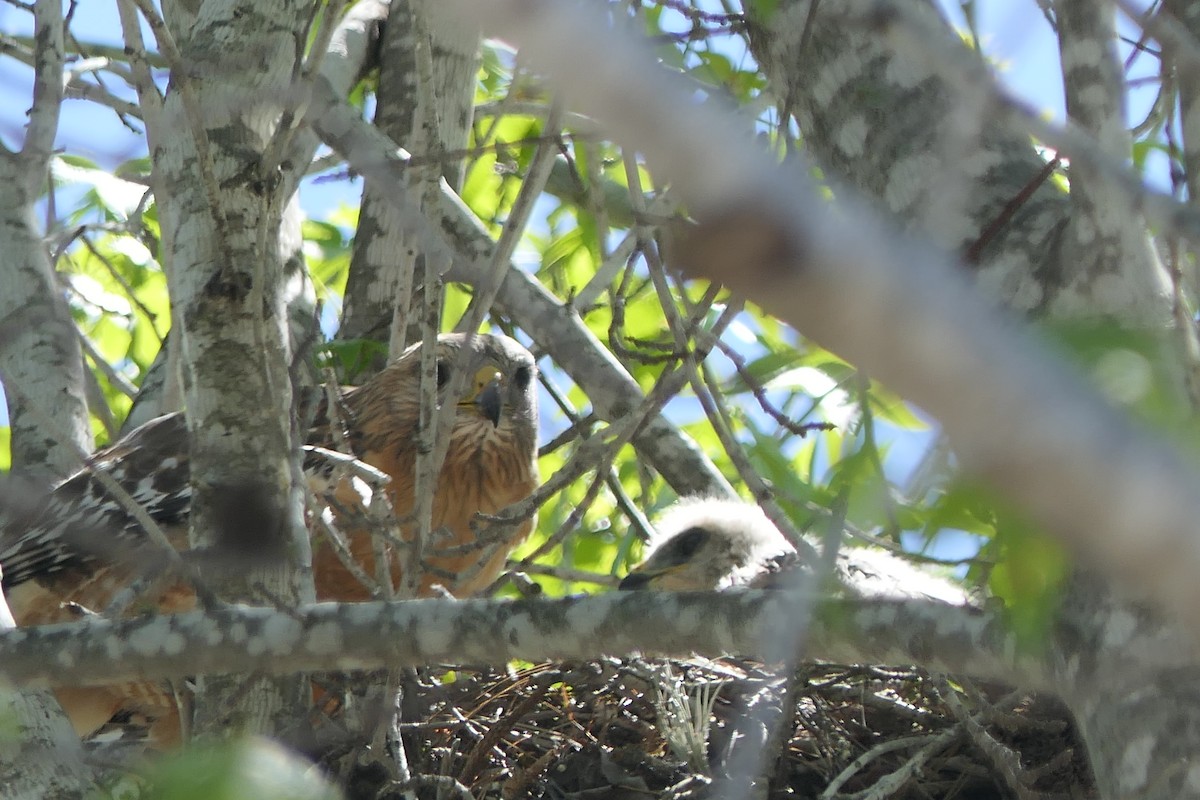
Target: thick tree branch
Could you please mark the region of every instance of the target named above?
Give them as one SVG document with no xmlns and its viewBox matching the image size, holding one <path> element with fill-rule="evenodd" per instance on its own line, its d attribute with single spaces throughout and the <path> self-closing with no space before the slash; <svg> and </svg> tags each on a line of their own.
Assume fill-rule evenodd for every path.
<svg viewBox="0 0 1200 800">
<path fill-rule="evenodd" d="M 591 658 L 601 653 L 676 656 L 738 653 L 775 660 L 791 654 L 772 651 L 782 627 L 794 624 L 793 603 L 812 601 L 782 591 L 741 591 L 713 593 L 611 593 L 600 596 L 512 601 L 432 599 L 407 601 L 304 605 L 294 611 L 238 605 L 211 610 L 114 621 L 92 617 L 68 624 L 19 629 L 0 634 L 0 647 L 7 655 L 0 665 L 0 678 L 20 686 L 42 688 L 54 685 L 98 685 L 142 678 L 158 679 L 212 673 L 289 674 L 298 671 L 354 670 L 450 663 L 502 663 L 516 658 L 532 661 Z M 842 663 L 912 663 L 931 669 L 1048 688 L 1051 679 L 1039 656 L 1022 654 L 1001 622 L 978 612 L 933 602 L 841 600 L 824 604 L 808 630 L 804 656 Z"/>
<path fill-rule="evenodd" d="M 44 689 L 16 688 L 0 685 L 0 715 L 16 728 L 21 746 L 10 740 L 0 743 L 0 784 L 8 795 L 14 797 L 48 797 L 56 799 L 82 797 L 92 788 L 92 772 L 85 762 L 85 755 L 80 741 L 54 697 Z M 16 625 L 5 598 L 0 593 L 0 631 L 16 630 Z"/>
<path fill-rule="evenodd" d="M 48 186 L 49 168 L 62 100 L 63 22 L 61 3 L 46 1 L 35 6 L 34 97 L 21 153 L 0 152 L 0 266 L 0 376 L 9 386 L 8 401 L 12 432 L 12 466 L 17 469 L 34 469 L 62 478 L 78 465 L 78 450 L 90 451 L 91 437 L 84 391 L 82 352 L 70 314 L 54 278 L 54 270 L 35 224 L 34 204 Z"/>
</svg>

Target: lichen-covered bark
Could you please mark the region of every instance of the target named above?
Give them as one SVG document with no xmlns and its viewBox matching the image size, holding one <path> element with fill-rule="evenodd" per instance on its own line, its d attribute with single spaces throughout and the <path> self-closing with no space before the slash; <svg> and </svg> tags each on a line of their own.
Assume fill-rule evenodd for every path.
<svg viewBox="0 0 1200 800">
<path fill-rule="evenodd" d="M 1004 208 L 1041 169 L 1026 132 L 988 124 L 986 108 L 970 108 L 970 99 L 949 86 L 935 69 L 879 36 L 854 3 L 820 4 L 802 49 L 799 26 L 808 16 L 809 2 L 784 3 L 769 25 L 753 29 L 750 38 L 777 93 L 794 107 L 805 144 L 824 166 L 881 201 L 910 226 L 922 228 L 953 250 L 978 255 L 977 276 L 980 286 L 1011 307 L 1040 316 L 1114 316 L 1124 322 L 1162 324 L 1171 319 L 1171 297 L 1147 231 L 1128 194 L 1098 170 L 1081 163 L 1072 166 L 1069 196 L 1044 183 L 983 249 L 972 239 L 992 227 Z M 1200 681 L 1198 672 L 1118 669 L 1130 645 L 1105 637 L 1133 615 L 1128 604 L 1110 597 L 1111 588 L 1083 580 L 1089 588 L 1086 603 L 1075 597 L 1060 622 L 1090 643 L 1073 654 L 1069 697 L 1087 741 L 1099 785 L 1106 796 L 1138 795 L 1173 797 L 1198 790 L 1190 766 Z M 1056 5 L 1069 117 L 1093 138 L 1099 152 L 1118 164 L 1128 158 L 1131 142 L 1123 121 L 1123 94 L 1111 4 L 1065 0 Z M 949 176 L 942 142 L 954 132 L 956 108 L 964 104 L 984 121 L 974 141 L 957 143 L 967 164 Z M 953 196 L 966 202 L 931 220 L 921 212 L 954 178 L 970 182 Z M 1162 635 L 1142 642 L 1158 654 L 1169 640 L 1189 635 L 1151 613 L 1142 622 Z"/>
<path fill-rule="evenodd" d="M 5 382 L 11 430 L 12 468 L 23 471 L 36 470 L 43 479 L 65 476 L 80 463 L 79 452 L 90 452 L 91 436 L 83 387 L 83 358 L 78 336 L 35 222 L 34 204 L 49 186 L 49 168 L 62 98 L 63 26 L 62 10 L 47 2 L 37 3 L 35 22 L 36 57 L 34 95 L 22 149 L 14 153 L 0 148 L 0 376 Z"/>
<path fill-rule="evenodd" d="M 779 628 L 795 625 L 794 602 L 809 606 L 813 598 L 796 598 L 785 592 L 739 590 L 720 593 L 612 593 L 598 596 L 512 601 L 436 599 L 348 604 L 320 603 L 289 610 L 243 606 L 116 621 L 92 618 L 72 624 L 15 630 L 0 635 L 0 646 L 13 656 L 0 662 L 0 677 L 19 685 L 40 688 L 61 684 L 104 684 L 122 680 L 230 672 L 280 674 L 296 671 L 354 670 L 446 663 L 500 664 L 515 659 L 534 661 L 590 658 L 602 653 L 676 656 L 736 653 L 777 660 L 793 654 L 778 652 Z M 911 663 L 938 670 L 1024 683 L 1035 688 L 1050 688 L 1051 674 L 1039 655 L 1019 649 L 1001 621 L 978 612 L 929 601 L 844 600 L 825 603 L 803 643 L 805 657 L 844 663 Z"/>
<path fill-rule="evenodd" d="M 387 5 L 376 0 L 358 2 L 340 20 L 321 61 L 319 74 L 339 93 L 346 93 L 374 63 L 375 30 L 386 15 Z M 319 334 L 314 316 L 315 294 L 297 237 L 284 235 L 281 239 L 286 304 L 291 327 L 290 351 L 294 369 L 303 366 Z M 168 362 L 179 359 L 178 345 L 168 336 L 163 348 L 148 371 L 121 431 L 126 432 L 159 415 L 182 409 L 181 388 L 171 384 L 178 382 L 178 366 L 172 367 Z M 296 189 L 304 173 L 302 167 L 310 163 L 320 140 L 305 126 L 294 132 L 284 161 L 292 167 L 281 174 L 283 182 L 279 195 L 292 197 L 293 207 L 297 202 Z M 285 220 L 287 231 L 298 232 L 298 222 Z M 300 213 L 298 206 L 285 213 Z"/>
<path fill-rule="evenodd" d="M 441 152 L 462 151 L 466 146 L 471 125 L 480 35 L 472 20 L 448 13 L 435 0 L 408 0 L 392 3 L 381 47 L 381 62 L 375 123 L 392 141 L 419 157 L 428 158 Z M 339 339 L 365 339 L 388 346 L 393 323 L 393 311 L 399 301 L 401 309 L 420 307 L 420 281 L 412 279 L 420 250 L 419 243 L 406 234 L 400 211 L 385 196 L 392 188 L 369 180 L 365 187 L 344 301 L 344 311 Z M 444 178 L 455 191 L 461 186 L 464 158 L 456 157 L 427 167 L 410 169 L 408 178 L 414 187 Z M 419 84 L 418 49 L 426 48 L 431 61 L 433 85 L 423 89 Z M 409 329 L 405 340 L 410 344 L 420 338 L 417 315 L 402 324 Z M 408 286 L 407 298 L 396 299 L 401 286 Z M 386 358 L 374 358 L 373 368 L 381 366 Z M 427 33 L 427 41 L 418 41 L 420 33 Z M 428 98 L 435 100 L 435 107 L 429 108 Z"/>
<path fill-rule="evenodd" d="M 1174 77 L 1178 85 L 1183 139 L 1183 158 L 1186 172 L 1184 178 L 1194 207 L 1200 194 L 1200 76 L 1194 68 L 1194 61 L 1188 58 L 1175 47 L 1163 48 L 1171 61 Z M 1181 26 L 1183 32 L 1190 33 L 1193 38 L 1200 32 L 1200 6 L 1188 0 L 1165 0 L 1162 9 Z"/>
<path fill-rule="evenodd" d="M 193 498 L 190 533 L 194 545 L 214 552 L 213 568 L 204 572 L 218 596 L 234 601 L 267 595 L 289 603 L 313 597 L 311 583 L 304 585 L 298 565 L 307 550 L 295 424 L 290 378 L 285 255 L 296 250 L 298 218 L 283 215 L 292 198 L 281 172 L 299 167 L 289 164 L 264 173 L 260 167 L 289 103 L 296 100 L 292 87 L 297 41 L 303 41 L 309 4 L 297 1 L 262 3 L 206 3 L 193 14 L 180 5 L 166 4 L 182 62 L 173 65 L 173 90 L 165 97 L 156 130 L 150 130 L 154 176 L 174 318 L 178 321 L 191 447 Z M 225 735 L 244 729 L 275 733 L 290 729 L 304 705 L 305 691 L 299 680 L 280 681 L 245 692 L 237 679 L 215 678 L 201 682 L 194 729 L 201 735 Z"/>
<path fill-rule="evenodd" d="M 1166 619 L 1160 610 L 1115 594 L 1112 587 L 1090 575 L 1075 576 L 1058 617 L 1056 680 L 1086 743 L 1096 782 L 1104 797 L 1129 797 L 1180 798 L 1196 796 L 1200 788 L 1200 764 L 1195 753 L 1200 736 L 1200 688 L 1193 637 L 1172 620 Z"/>
<path fill-rule="evenodd" d="M 85 760 L 82 744 L 54 697 L 48 691 L 16 687 L 0 681 L 0 717 L 11 727 L 9 735 L 0 738 L 0 784 L 9 798 L 48 798 L 64 800 L 84 797 L 92 787 L 93 775 Z M 0 594 L 0 632 L 16 629 L 16 624 L 4 597 Z"/>
<path fill-rule="evenodd" d="M 8 475 L 3 512 L 21 514 L 16 501 L 37 495 L 50 483 L 77 468 L 81 454 L 91 450 L 91 434 L 83 388 L 83 359 L 77 332 L 35 221 L 34 204 L 49 186 L 49 169 L 63 96 L 63 10 L 58 0 L 40 0 L 35 7 L 35 77 L 33 101 L 21 151 L 12 152 L 0 147 L 0 378 L 5 385 L 11 435 L 11 469 L 22 474 L 19 481 Z M 0 739 L 0 784 L 11 797 L 78 798 L 91 787 L 92 773 L 85 763 L 81 744 L 53 696 L 47 692 L 0 686 L 0 717 L 16 729 Z M 0 595 L 0 631 L 16 627 L 4 598 Z M 33 491 L 21 492 L 27 480 Z"/>
<path fill-rule="evenodd" d="M 1103 154 L 1119 163 L 1129 157 L 1133 142 L 1125 126 L 1124 86 L 1116 46 L 1115 12 L 1111 3 L 1076 0 L 1064 0 L 1056 5 L 1068 117 L 1090 134 Z M 1136 214 L 1130 197 L 1085 165 L 1074 165 L 1071 170 L 1070 212 L 1064 233 L 1063 252 L 1056 254 L 1062 263 L 1081 263 L 1096 275 L 1120 276 L 1128 270 L 1150 271 L 1158 268 L 1144 220 Z"/>
<path fill-rule="evenodd" d="M 1127 216 L 1117 226 L 1106 209 L 1104 228 L 1096 229 L 1096 221 L 1077 214 L 1080 198 L 1071 199 L 1041 175 L 1046 161 L 1035 152 L 1027 131 L 1010 128 L 949 84 L 933 60 L 899 46 L 878 27 L 877 6 L 861 1 L 817 4 L 812 16 L 808 0 L 783 0 L 768 19 L 752 19 L 749 42 L 769 81 L 769 89 L 798 123 L 805 147 L 835 182 L 846 181 L 874 199 L 909 227 L 924 231 L 936 243 L 968 258 L 979 285 L 1010 308 L 1040 315 L 1083 317 L 1115 316 L 1128 323 L 1161 324 L 1170 319 L 1168 282 L 1150 251 L 1148 234 Z M 1081 46 L 1072 55 L 1100 69 L 1109 45 Z M 1096 123 L 1107 125 L 1106 146 L 1117 144 L 1122 131 L 1112 128 L 1111 107 L 1093 108 Z M 963 110 L 978 117 L 977 127 L 961 136 Z M 1005 210 L 1031 188 L 1032 192 L 1007 220 Z M 1107 188 L 1093 183 L 1089 196 L 1093 205 Z M 957 41 L 957 33 L 940 23 L 944 37 Z M 952 193 L 957 203 L 937 203 L 944 193 Z M 923 0 L 918 6 L 934 16 L 933 3 Z"/>
</svg>

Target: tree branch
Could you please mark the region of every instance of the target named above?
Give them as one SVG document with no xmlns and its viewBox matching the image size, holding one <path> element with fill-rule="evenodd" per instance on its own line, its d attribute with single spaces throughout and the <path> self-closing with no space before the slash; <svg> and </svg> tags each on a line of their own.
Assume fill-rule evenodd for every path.
<svg viewBox="0 0 1200 800">
<path fill-rule="evenodd" d="M 90 617 L 71 623 L 0 632 L 0 678 L 22 687 L 96 685 L 203 674 L 243 673 L 281 675 L 302 671 L 357 670 L 448 663 L 502 663 L 516 658 L 531 661 L 592 658 L 602 653 L 670 656 L 740 654 L 778 660 L 792 654 L 777 651 L 781 630 L 794 624 L 794 603 L 810 603 L 814 597 L 786 592 L 741 590 L 716 593 L 611 593 L 599 596 L 511 601 L 428 599 L 409 601 L 309 604 L 290 611 L 234 604 L 207 611 L 119 620 Z M 999 620 L 971 610 L 933 602 L 852 599 L 825 602 L 809 627 L 804 656 L 842 663 L 912 663 L 934 670 L 1014 682 L 1033 688 L 1048 688 L 1051 677 L 1039 657 L 1022 653 Z"/>
</svg>

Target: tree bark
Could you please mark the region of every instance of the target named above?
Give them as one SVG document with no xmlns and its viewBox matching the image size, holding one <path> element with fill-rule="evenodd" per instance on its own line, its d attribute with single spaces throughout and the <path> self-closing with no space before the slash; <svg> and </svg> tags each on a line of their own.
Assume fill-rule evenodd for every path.
<svg viewBox="0 0 1200 800">
<path fill-rule="evenodd" d="M 90 452 L 92 440 L 84 391 L 82 351 L 76 331 L 36 224 L 35 203 L 50 186 L 50 166 L 62 98 L 63 46 L 63 13 L 50 2 L 38 2 L 35 12 L 36 57 L 34 95 L 23 147 L 19 152 L 0 151 L 0 283 L 0 373 L 5 381 L 12 436 L 12 468 L 21 471 L 36 471 L 42 480 L 64 477 L 80 464 L 82 453 Z"/>
<path fill-rule="evenodd" d="M 472 118 L 480 36 L 471 21 L 448 13 L 434 0 L 406 0 L 392 3 L 381 47 L 381 62 L 375 125 L 398 145 L 423 158 L 466 149 Z M 386 361 L 393 333 L 403 331 L 406 344 L 420 340 L 420 320 L 424 299 L 417 268 L 421 250 L 398 217 L 402 212 L 384 197 L 389 188 L 370 181 L 365 187 L 345 296 L 339 339 L 363 339 L 383 346 L 367 365 L 370 372 L 379 369 Z M 461 188 L 465 161 L 460 154 L 425 168 L 409 168 L 408 180 L 416 196 L 424 195 L 428 186 L 444 178 L 455 192 Z M 429 58 L 431 85 L 422 87 L 423 71 L 418 64 L 422 58 Z"/>
<path fill-rule="evenodd" d="M 1147 234 L 1134 217 L 1104 228 L 1122 232 L 1106 258 L 1097 258 L 1100 249 L 1080 253 L 1080 246 L 1092 247 L 1095 224 L 1077 213 L 1082 196 L 1060 192 L 1043 174 L 1046 159 L 1034 150 L 1027 132 L 1003 123 L 992 106 L 981 105 L 946 79 L 936 60 L 886 34 L 875 5 L 862 1 L 811 4 L 806 0 L 783 0 L 767 20 L 751 16 L 750 45 L 783 109 L 796 120 L 809 153 L 837 180 L 847 182 L 877 201 L 909 228 L 924 231 L 935 244 L 963 255 L 982 291 L 1019 312 L 1058 317 L 1114 317 L 1126 323 L 1160 326 L 1170 322 L 1170 284 L 1149 247 Z M 952 47 L 963 48 L 957 34 L 937 16 L 933 3 L 923 0 L 909 10 L 927 17 L 923 32 L 944 37 Z M 1096 124 L 1106 124 L 1106 153 L 1120 144 L 1121 130 L 1112 130 L 1112 95 L 1105 95 L 1108 108 L 1095 109 Z M 1092 66 L 1103 68 L 1101 47 Z"/>
<path fill-rule="evenodd" d="M 273 596 L 277 602 L 294 603 L 313 599 L 308 538 L 303 519 L 303 487 L 299 482 L 299 442 L 289 370 L 292 364 L 286 304 L 286 261 L 299 244 L 298 215 L 284 216 L 293 195 L 283 175 L 299 167 L 268 161 L 292 133 L 282 125 L 294 101 L 293 74 L 306 32 L 309 3 L 206 3 L 194 14 L 182 4 L 166 4 L 177 54 L 162 31 L 156 31 L 159 47 L 172 63 L 172 84 L 157 121 L 147 120 L 174 318 L 178 324 L 191 451 L 192 502 L 189 527 L 192 545 L 213 555 L 203 576 L 217 595 L 228 602 Z M 226 736 L 245 730 L 294 738 L 310 699 L 305 680 L 251 678 L 254 690 L 246 692 L 243 679 L 223 676 L 199 682 L 194 730 L 198 736 Z"/>
<path fill-rule="evenodd" d="M 0 378 L 4 381 L 11 434 L 11 472 L 4 486 L 4 515 L 20 516 L 29 497 L 38 497 L 53 481 L 70 473 L 91 448 L 91 432 L 84 394 L 83 357 L 77 332 L 35 220 L 35 203 L 50 186 L 50 167 L 63 93 L 64 37 L 62 7 L 58 0 L 40 0 L 35 7 L 35 72 L 34 95 L 22 149 L 14 153 L 0 147 L 0 287 Z M 49 692 L 6 687 L 0 690 L 1 715 L 16 724 L 17 736 L 4 737 L 0 752 L 0 783 L 12 797 L 81 798 L 92 785 L 92 772 L 85 764 L 82 746 L 54 697 Z M 0 631 L 16 627 L 4 598 L 0 595 Z"/>
<path fill-rule="evenodd" d="M 512 601 L 431 599 L 347 604 L 321 603 L 283 610 L 239 605 L 173 615 L 120 620 L 89 618 L 73 624 L 0 632 L 0 643 L 15 656 L 0 662 L 0 676 L 19 685 L 40 688 L 58 684 L 104 684 L 124 680 L 232 672 L 277 675 L 301 670 L 320 671 L 372 669 L 445 663 L 500 664 L 516 658 L 532 661 L 592 658 L 599 654 L 643 654 L 684 657 L 692 653 L 714 656 L 732 652 L 777 661 L 795 654 L 780 651 L 780 642 L 795 640 L 783 630 L 794 626 L 796 606 L 812 607 L 814 596 L 783 591 L 737 590 L 718 593 L 616 592 L 588 597 Z M 801 644 L 804 657 L 843 663 L 917 664 L 934 671 L 965 674 L 1022 684 L 1034 689 L 1058 688 L 1050 662 L 1053 657 L 1020 648 L 1002 620 L 979 612 L 934 601 L 849 599 L 824 602 Z"/>
</svg>

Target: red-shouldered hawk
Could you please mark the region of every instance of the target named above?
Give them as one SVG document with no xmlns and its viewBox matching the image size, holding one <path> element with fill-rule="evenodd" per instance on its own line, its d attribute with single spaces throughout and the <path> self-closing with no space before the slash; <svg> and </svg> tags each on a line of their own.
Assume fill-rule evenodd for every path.
<svg viewBox="0 0 1200 800">
<path fill-rule="evenodd" d="M 195 591 L 167 569 L 164 554 L 150 544 L 143 527 L 95 474 L 107 473 L 161 526 L 176 549 L 184 550 L 191 495 L 186 427 L 182 414 L 169 414 L 147 423 L 96 455 L 88 466 L 59 484 L 40 507 L 6 522 L 0 534 L 0 562 L 7 599 L 19 626 L 63 621 L 88 610 L 103 613 L 122 590 L 139 589 L 133 610 L 181 611 L 195 605 Z M 490 546 L 475 547 L 480 514 L 493 514 L 529 496 L 538 485 L 537 446 L 536 365 L 530 351 L 506 336 L 445 334 L 437 342 L 437 378 L 440 403 L 456 369 L 469 374 L 465 395 L 457 404 L 446 457 L 436 481 L 432 512 L 432 540 L 424 545 L 419 593 L 428 595 L 433 584 L 442 584 L 461 597 L 490 585 L 501 574 L 507 554 L 531 532 L 533 519 L 525 520 Z M 387 490 L 397 521 L 408 523 L 413 511 L 420 398 L 420 345 L 415 345 L 365 384 L 342 391 L 335 413 L 322 407 L 307 442 L 330 449 L 343 438 L 357 459 L 390 476 Z M 132 720 L 146 726 L 154 743 L 168 747 L 180 739 L 177 705 L 159 683 L 58 690 L 60 700 L 80 735 L 86 737 L 113 719 Z M 333 521 L 343 534 L 351 556 L 368 576 L 375 576 L 374 543 L 360 488 L 318 455 L 310 454 L 305 465 L 311 481 L 332 494 Z M 343 563 L 327 538 L 314 536 L 314 577 L 319 600 L 369 600 L 372 592 Z M 406 554 L 393 552 L 391 574 L 398 589 Z M 331 420 L 344 429 L 342 438 L 330 431 Z M 402 536 L 409 537 L 412 525 L 402 525 Z"/>
<path fill-rule="evenodd" d="M 622 580 L 620 589 L 650 589 L 662 591 L 700 591 L 738 586 L 769 588 L 781 585 L 785 576 L 793 570 L 811 570 L 794 547 L 756 504 L 716 498 L 687 497 L 668 508 L 657 522 L 645 559 Z M 844 548 L 839 551 L 835 568 L 836 582 L 848 592 L 859 597 L 884 599 L 927 598 L 957 605 L 970 604 L 968 592 L 952 582 L 919 569 L 901 556 L 866 548 Z"/>
</svg>

